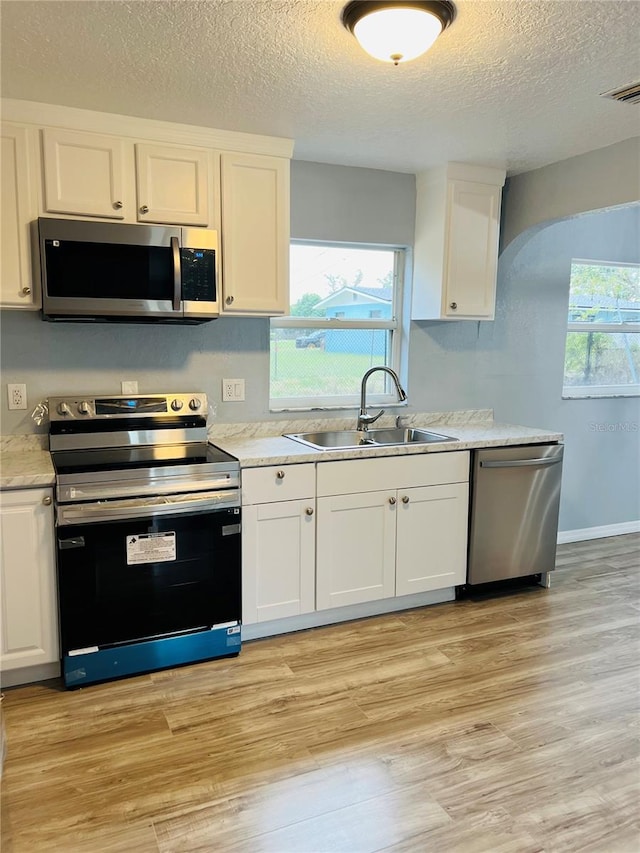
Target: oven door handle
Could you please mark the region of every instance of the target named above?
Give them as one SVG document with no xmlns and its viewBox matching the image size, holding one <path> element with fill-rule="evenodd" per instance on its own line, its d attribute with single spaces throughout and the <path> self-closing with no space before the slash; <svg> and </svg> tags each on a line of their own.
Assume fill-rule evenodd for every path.
<svg viewBox="0 0 640 853">
<path fill-rule="evenodd" d="M 203 492 L 195 494 L 167 496 L 126 500 L 114 500 L 94 503 L 57 506 L 57 526 L 93 523 L 103 521 L 131 519 L 188 512 L 204 512 L 224 508 L 240 507 L 239 489 L 212 492 Z"/>
</svg>

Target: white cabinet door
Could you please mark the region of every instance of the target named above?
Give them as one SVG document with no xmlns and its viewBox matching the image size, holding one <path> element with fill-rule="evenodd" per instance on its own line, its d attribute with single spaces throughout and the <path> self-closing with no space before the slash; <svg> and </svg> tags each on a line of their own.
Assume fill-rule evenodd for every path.
<svg viewBox="0 0 640 853">
<path fill-rule="evenodd" d="M 209 152 L 203 149 L 145 144 L 136 144 L 137 219 L 141 222 L 208 226 L 210 222 L 209 211 L 210 207 Z"/>
<path fill-rule="evenodd" d="M 446 242 L 444 271 L 445 289 L 442 309 L 447 318 L 466 317 L 492 319 L 494 315 L 497 266 L 501 187 L 465 181 L 450 181 L 448 189 L 448 225 L 446 233 Z"/>
<path fill-rule="evenodd" d="M 493 319 L 495 310 L 496 279 L 501 198 L 506 171 L 500 169 L 466 164 L 450 163 L 443 167 L 417 174 L 416 217 L 412 301 L 412 320 Z"/>
<path fill-rule="evenodd" d="M 396 517 L 395 492 L 384 491 L 319 498 L 317 502 L 317 523 L 316 606 L 318 610 L 392 597 L 395 593 L 395 531 Z"/>
<path fill-rule="evenodd" d="M 289 205 L 289 161 L 283 158 L 259 155 L 222 153 L 221 158 L 222 249 L 223 279 L 223 313 L 268 316 L 288 313 Z"/>
<path fill-rule="evenodd" d="M 468 483 L 405 489 L 398 492 L 396 563 L 396 595 L 404 595 L 464 584 L 466 577 L 467 526 L 468 512 Z"/>
<path fill-rule="evenodd" d="M 124 175 L 125 141 L 119 138 L 91 133 L 47 128 L 43 130 L 44 187 L 44 210 L 49 213 L 90 216 L 123 220 L 127 214 L 127 203 Z"/>
<path fill-rule="evenodd" d="M 0 607 L 1 629 L 0 662 L 2 669 L 6 670 L 53 662 L 59 659 L 57 624 L 57 601 L 55 580 L 54 526 L 51 489 L 3 491 L 0 496 L 1 568 L 1 590 Z"/>
<path fill-rule="evenodd" d="M 243 623 L 247 624 L 294 616 L 314 611 L 315 599 L 314 585 L 315 571 L 315 526 L 314 499 L 251 505 L 243 508 Z"/>
<path fill-rule="evenodd" d="M 32 275 L 31 246 L 31 222 L 37 218 L 37 205 L 33 196 L 35 180 L 30 144 L 31 140 L 29 129 L 18 125 L 2 124 L 1 173 L 1 243 L 2 247 L 0 273 L 0 308 L 39 308 L 39 288 Z"/>
</svg>

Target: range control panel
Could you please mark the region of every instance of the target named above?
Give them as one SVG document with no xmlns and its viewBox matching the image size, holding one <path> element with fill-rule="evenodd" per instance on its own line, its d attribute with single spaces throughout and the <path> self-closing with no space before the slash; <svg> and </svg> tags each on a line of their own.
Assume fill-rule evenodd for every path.
<svg viewBox="0 0 640 853">
<path fill-rule="evenodd" d="M 202 393 L 189 393 L 187 394 L 151 395 L 125 395 L 98 397 L 83 396 L 79 397 L 66 396 L 49 398 L 49 418 L 51 423 L 72 420 L 91 420 L 153 417 L 157 418 L 199 414 L 206 417 L 207 411 L 207 396 Z"/>
</svg>

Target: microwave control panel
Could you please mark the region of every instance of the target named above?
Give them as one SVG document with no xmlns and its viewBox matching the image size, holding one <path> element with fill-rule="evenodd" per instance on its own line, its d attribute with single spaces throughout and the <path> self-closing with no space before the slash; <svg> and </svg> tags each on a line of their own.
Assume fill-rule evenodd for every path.
<svg viewBox="0 0 640 853">
<path fill-rule="evenodd" d="M 181 260 L 182 297 L 183 301 L 193 301 L 216 302 L 215 250 L 211 249 L 183 248 L 180 250 Z"/>
</svg>

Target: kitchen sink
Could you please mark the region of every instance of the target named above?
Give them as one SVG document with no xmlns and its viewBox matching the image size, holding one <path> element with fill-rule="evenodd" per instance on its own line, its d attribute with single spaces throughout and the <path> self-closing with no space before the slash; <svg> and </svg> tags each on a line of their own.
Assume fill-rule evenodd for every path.
<svg viewBox="0 0 640 853">
<path fill-rule="evenodd" d="M 347 449 L 370 446 L 382 446 L 405 445 L 458 441 L 456 438 L 416 428 L 383 428 L 364 431 L 351 430 L 333 431 L 323 431 L 294 434 L 285 434 L 286 437 L 319 450 L 342 449 Z"/>
</svg>

